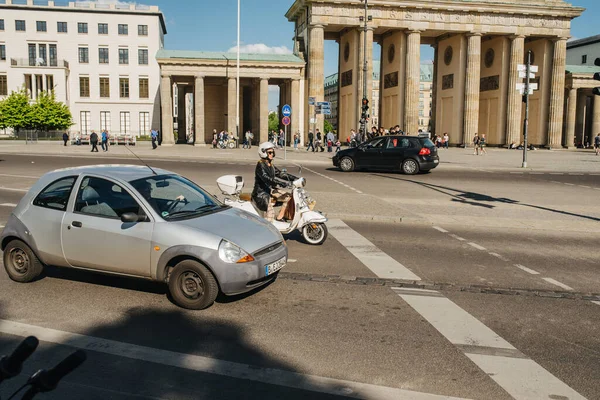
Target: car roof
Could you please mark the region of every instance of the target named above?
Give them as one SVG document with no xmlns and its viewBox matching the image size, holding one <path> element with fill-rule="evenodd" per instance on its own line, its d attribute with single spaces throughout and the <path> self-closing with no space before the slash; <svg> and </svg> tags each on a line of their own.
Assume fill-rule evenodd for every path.
<svg viewBox="0 0 600 400">
<path fill-rule="evenodd" d="M 139 179 L 147 178 L 155 175 L 149 167 L 137 165 L 111 164 L 113 165 L 95 165 L 75 167 L 59 169 L 46 174 L 55 179 L 65 176 L 73 175 L 92 174 L 109 178 L 115 178 L 130 182 Z M 173 174 L 173 172 L 158 168 L 152 168 L 158 175 Z"/>
<path fill-rule="evenodd" d="M 387 135 L 384 137 L 397 138 L 413 138 L 417 139 L 424 138 L 428 138 L 425 136 L 418 136 L 400 135 Z"/>
</svg>

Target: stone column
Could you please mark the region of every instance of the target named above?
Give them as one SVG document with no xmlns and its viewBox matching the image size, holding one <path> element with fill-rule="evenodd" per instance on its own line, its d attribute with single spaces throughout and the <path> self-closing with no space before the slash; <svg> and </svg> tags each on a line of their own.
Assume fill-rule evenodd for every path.
<svg viewBox="0 0 600 400">
<path fill-rule="evenodd" d="M 405 106 L 404 125 L 403 130 L 410 135 L 416 135 L 418 130 L 419 116 L 419 101 L 420 79 L 420 31 L 416 30 L 412 30 L 407 33 L 406 73 L 405 82 Z"/>
<path fill-rule="evenodd" d="M 433 70 L 432 85 L 432 95 L 431 108 L 430 123 L 432 136 L 435 133 L 439 134 L 443 134 L 442 132 L 438 133 L 436 129 L 436 120 L 437 98 L 437 90 L 438 68 L 438 42 L 431 46 L 434 48 Z"/>
<path fill-rule="evenodd" d="M 574 147 L 575 131 L 576 126 L 577 110 L 577 88 L 571 88 L 569 92 L 568 103 L 567 125 L 565 139 L 565 146 L 570 148 Z"/>
<path fill-rule="evenodd" d="M 600 133 L 600 97 L 598 96 L 593 96 L 593 109 L 592 128 L 591 133 L 592 137 L 592 141 L 591 142 L 593 146 L 593 141 L 597 134 Z"/>
<path fill-rule="evenodd" d="M 577 143 L 580 139 L 584 144 L 585 140 L 586 123 L 587 105 L 587 95 L 584 90 L 579 90 L 577 97 L 577 105 L 575 129 L 575 138 Z M 567 143 L 567 147 L 571 147 L 571 145 Z"/>
<path fill-rule="evenodd" d="M 523 63 L 524 51 L 524 36 L 511 37 L 512 42 L 511 45 L 508 96 L 507 121 L 507 131 L 505 144 L 508 146 L 514 141 L 517 145 L 521 143 L 521 127 L 523 123 L 521 118 L 522 104 L 522 97 L 516 86 L 519 81 L 518 74 L 518 65 Z"/>
<path fill-rule="evenodd" d="M 324 101 L 324 27 L 321 25 L 310 26 L 309 37 L 309 56 L 308 60 L 309 76 L 309 97 L 315 97 L 316 102 L 320 102 Z M 324 130 L 324 115 L 317 115 L 317 119 L 315 129 L 319 129 L 322 133 Z"/>
<path fill-rule="evenodd" d="M 567 40 L 564 38 L 559 38 L 554 43 L 554 50 L 552 72 L 552 79 L 550 97 L 550 114 L 548 138 L 548 147 L 553 148 L 560 148 L 561 144 L 563 123 L 564 103 L 565 72 L 566 62 L 566 44 Z M 569 146 L 573 145 L 572 141 L 565 143 Z"/>
<path fill-rule="evenodd" d="M 260 79 L 260 96 L 259 108 L 260 116 L 259 120 L 260 134 L 259 133 L 260 139 L 259 144 L 264 142 L 268 140 L 268 116 L 269 112 L 268 107 L 268 79 Z"/>
<path fill-rule="evenodd" d="M 227 126 L 227 130 L 235 134 L 236 130 L 236 87 L 237 83 L 236 78 L 229 77 L 228 80 L 228 106 L 227 110 L 228 116 L 227 120 L 228 122 Z"/>
<path fill-rule="evenodd" d="M 357 110 L 356 114 L 357 118 L 356 122 L 356 126 L 359 127 L 362 113 L 363 83 L 364 85 L 364 41 L 365 35 L 364 28 L 359 28 L 359 41 L 358 45 L 359 51 L 359 55 L 357 65 L 357 105 L 356 103 Z M 368 114 L 371 115 L 373 114 L 372 94 L 373 90 L 372 82 L 373 78 L 373 64 L 372 60 L 373 48 L 373 27 L 367 27 L 367 48 L 366 52 L 367 56 L 367 69 L 366 80 L 367 86 L 366 97 L 369 101 L 369 109 Z M 371 126 L 371 118 L 366 126 L 367 132 L 370 132 Z"/>
<path fill-rule="evenodd" d="M 200 75 L 195 76 L 194 98 L 195 110 L 194 121 L 195 145 L 202 145 L 206 144 L 207 140 L 205 130 L 205 105 L 204 103 L 205 99 L 204 76 Z"/>
<path fill-rule="evenodd" d="M 291 121 L 291 136 L 293 141 L 293 135 L 299 132 L 299 138 L 300 140 L 299 147 L 303 147 L 304 143 L 304 135 L 303 130 L 300 126 L 300 102 L 302 101 L 300 98 L 300 83 L 299 79 L 293 79 L 291 82 L 291 103 L 290 105 L 292 110 Z"/>
<path fill-rule="evenodd" d="M 173 128 L 173 111 L 171 75 L 161 75 L 161 110 L 162 124 L 161 129 L 162 141 L 161 145 L 173 145 L 175 142 Z"/>
<path fill-rule="evenodd" d="M 462 143 L 466 144 L 470 142 L 478 130 L 479 104 L 480 90 L 481 52 L 481 33 L 467 34 L 468 45 L 467 46 L 467 67 L 466 72 L 465 95 L 464 123 L 463 138 Z"/>
</svg>

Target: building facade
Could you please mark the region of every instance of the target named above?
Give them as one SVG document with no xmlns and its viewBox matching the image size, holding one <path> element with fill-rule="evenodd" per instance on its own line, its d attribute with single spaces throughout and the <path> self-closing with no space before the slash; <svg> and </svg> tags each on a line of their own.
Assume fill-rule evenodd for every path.
<svg viewBox="0 0 600 400">
<path fill-rule="evenodd" d="M 74 125 L 69 129 L 73 133 L 89 134 L 93 130 L 100 131 L 106 129 L 113 135 L 148 135 L 150 130 L 160 126 L 160 70 L 155 55 L 163 46 L 166 29 L 163 16 L 156 6 L 86 3 L 69 2 L 67 6 L 58 6 L 52 1 L 39 5 L 32 0 L 17 3 L 10 0 L 5 0 L 5 4 L 0 4 L 0 98 L 24 87 L 33 102 L 41 92 L 53 90 L 58 100 L 68 105 L 72 113 Z"/>
</svg>

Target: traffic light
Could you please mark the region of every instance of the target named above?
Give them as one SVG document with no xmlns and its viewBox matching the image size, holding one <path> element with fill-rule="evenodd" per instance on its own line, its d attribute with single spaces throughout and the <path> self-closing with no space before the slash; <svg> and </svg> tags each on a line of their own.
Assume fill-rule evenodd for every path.
<svg viewBox="0 0 600 400">
<path fill-rule="evenodd" d="M 369 116 L 368 115 L 369 105 L 369 101 L 367 98 L 363 98 L 362 101 L 362 105 L 361 109 L 362 111 L 361 120 L 365 120 L 364 121 L 368 120 Z"/>
<path fill-rule="evenodd" d="M 600 96 L 600 87 L 594 87 L 592 91 L 594 95 Z M 600 73 L 598 72 L 597 71 L 594 75 L 593 79 L 599 81 L 600 81 Z"/>
</svg>

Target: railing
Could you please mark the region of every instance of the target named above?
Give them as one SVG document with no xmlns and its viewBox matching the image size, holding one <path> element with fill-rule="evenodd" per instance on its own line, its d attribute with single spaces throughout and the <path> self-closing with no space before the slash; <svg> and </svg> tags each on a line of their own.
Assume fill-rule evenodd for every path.
<svg viewBox="0 0 600 400">
<path fill-rule="evenodd" d="M 44 60 L 21 58 L 11 58 L 11 67 L 21 67 L 44 68 L 62 68 L 69 69 L 69 63 L 65 60 L 60 59 L 58 60 Z"/>
</svg>

